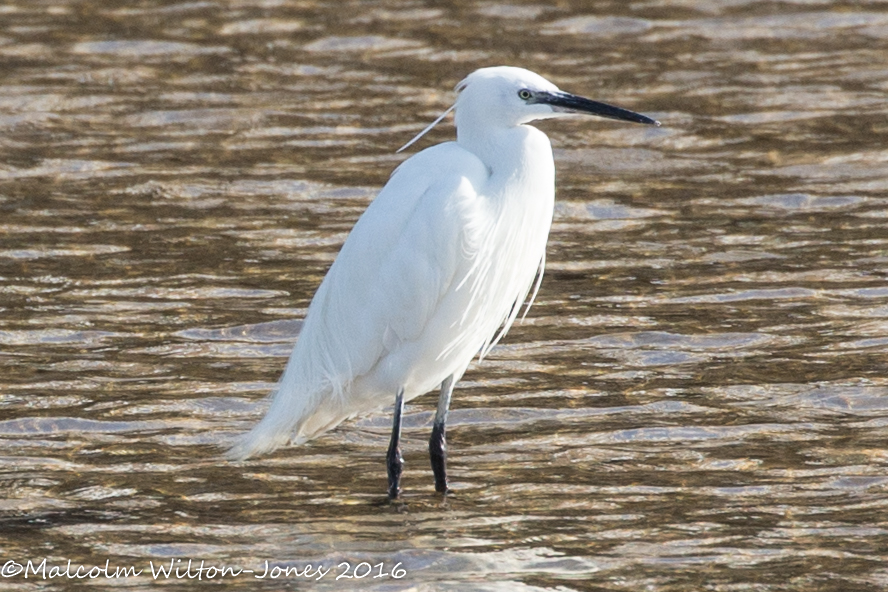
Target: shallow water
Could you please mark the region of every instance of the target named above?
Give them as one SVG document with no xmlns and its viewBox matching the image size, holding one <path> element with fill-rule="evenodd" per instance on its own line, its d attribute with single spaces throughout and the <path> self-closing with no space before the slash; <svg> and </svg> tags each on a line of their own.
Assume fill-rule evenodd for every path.
<svg viewBox="0 0 888 592">
<path fill-rule="evenodd" d="M 888 451 L 888 289 L 887 8 L 876 2 L 643 1 L 623 3 L 353 3 L 238 0 L 227 2 L 13 2 L 0 7 L 0 552 L 5 589 L 31 589 L 35 576 L 13 573 L 17 564 L 132 567 L 140 576 L 91 580 L 91 588 L 155 589 L 151 565 L 235 566 L 257 572 L 213 577 L 232 589 L 524 590 L 877 590 L 888 587 Z M 449 429 L 452 496 L 436 496 L 425 450 L 436 396 L 420 398 L 407 408 L 403 500 L 391 505 L 384 499 L 388 412 L 351 422 L 310 444 L 239 465 L 219 460 L 218 445 L 256 422 L 296 336 L 311 295 L 357 217 L 403 156 L 393 151 L 450 104 L 452 86 L 475 67 L 500 63 L 527 66 L 572 91 L 651 114 L 665 123 L 658 129 L 590 119 L 541 123 L 556 147 L 558 200 L 544 284 L 531 313 L 483 363 L 472 366 L 455 393 Z M 452 125 L 442 124 L 420 146 L 452 138 Z M 75 579 L 37 579 L 45 589 L 68 588 Z M 171 575 L 167 585 L 204 586 L 203 580 Z"/>
</svg>

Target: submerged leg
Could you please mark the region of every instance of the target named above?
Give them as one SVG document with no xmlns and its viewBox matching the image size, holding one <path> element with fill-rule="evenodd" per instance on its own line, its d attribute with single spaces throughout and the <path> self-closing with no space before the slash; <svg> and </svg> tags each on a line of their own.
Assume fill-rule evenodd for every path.
<svg viewBox="0 0 888 592">
<path fill-rule="evenodd" d="M 437 410 L 429 443 L 429 450 L 432 469 L 434 474 L 436 491 L 443 493 L 448 492 L 446 472 L 446 442 L 445 431 L 447 414 L 449 409 L 453 387 L 453 376 L 451 375 L 442 382 Z"/>
<path fill-rule="evenodd" d="M 403 459 L 401 455 L 400 442 L 401 428 L 403 409 L 404 405 L 403 400 L 404 392 L 402 387 L 397 393 L 395 402 L 392 433 L 387 455 L 388 489 L 388 494 L 390 499 L 396 499 L 400 493 L 400 480 L 403 469 Z"/>
</svg>

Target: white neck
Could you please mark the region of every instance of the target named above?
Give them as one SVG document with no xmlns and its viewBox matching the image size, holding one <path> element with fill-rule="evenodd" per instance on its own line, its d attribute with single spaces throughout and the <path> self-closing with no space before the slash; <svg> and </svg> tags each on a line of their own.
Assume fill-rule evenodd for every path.
<svg viewBox="0 0 888 592">
<path fill-rule="evenodd" d="M 507 127 L 476 125 L 461 125 L 457 120 L 457 141 L 459 145 L 477 156 L 488 168 L 493 175 L 513 173 L 517 171 L 526 170 L 522 165 L 529 157 L 537 160 L 544 158 L 552 162 L 551 146 L 546 135 L 533 127 L 526 125 Z M 537 166 L 538 162 L 528 163 Z"/>
</svg>

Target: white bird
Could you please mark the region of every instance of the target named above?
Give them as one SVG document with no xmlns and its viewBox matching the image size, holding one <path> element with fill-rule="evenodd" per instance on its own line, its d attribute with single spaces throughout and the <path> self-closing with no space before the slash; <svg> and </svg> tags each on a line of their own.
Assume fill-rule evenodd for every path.
<svg viewBox="0 0 888 592">
<path fill-rule="evenodd" d="M 300 445 L 348 419 L 395 403 L 393 427 L 387 458 L 390 498 L 398 497 L 403 460 L 400 453 L 401 418 L 404 403 L 440 386 L 440 396 L 429 447 L 437 492 L 447 492 L 445 426 L 452 390 L 476 354 L 481 358 L 507 333 L 532 287 L 529 307 L 542 278 L 554 203 L 554 162 L 549 138 L 528 122 L 575 113 L 587 113 L 613 119 L 659 125 L 655 120 L 633 112 L 562 92 L 555 85 L 529 70 L 505 66 L 478 69 L 457 85 L 458 99 L 446 112 L 404 147 L 409 146 L 454 109 L 458 140 L 427 148 L 403 162 L 355 225 L 312 300 L 300 334 L 265 417 L 227 452 L 230 459 L 242 459 L 273 450 L 288 441 Z"/>
</svg>

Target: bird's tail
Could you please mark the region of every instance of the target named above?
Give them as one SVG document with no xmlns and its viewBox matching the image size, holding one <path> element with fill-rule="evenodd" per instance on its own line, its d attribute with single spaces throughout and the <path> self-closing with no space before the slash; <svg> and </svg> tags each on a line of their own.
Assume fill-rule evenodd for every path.
<svg viewBox="0 0 888 592">
<path fill-rule="evenodd" d="M 224 455 L 226 459 L 234 461 L 241 461 L 254 456 L 271 452 L 291 440 L 295 427 L 295 423 L 292 418 L 280 413 L 271 414 L 272 409 L 269 409 L 269 413 L 250 431 L 237 437 L 234 442 Z"/>
<path fill-rule="evenodd" d="M 304 424 L 316 410 L 319 400 L 323 400 L 323 388 L 318 388 L 302 378 L 294 364 L 290 363 L 281 378 L 265 416 L 252 430 L 238 437 L 224 455 L 229 460 L 244 460 L 250 457 L 270 452 L 291 441 L 297 444 L 302 443 L 309 439 L 303 432 Z"/>
</svg>

